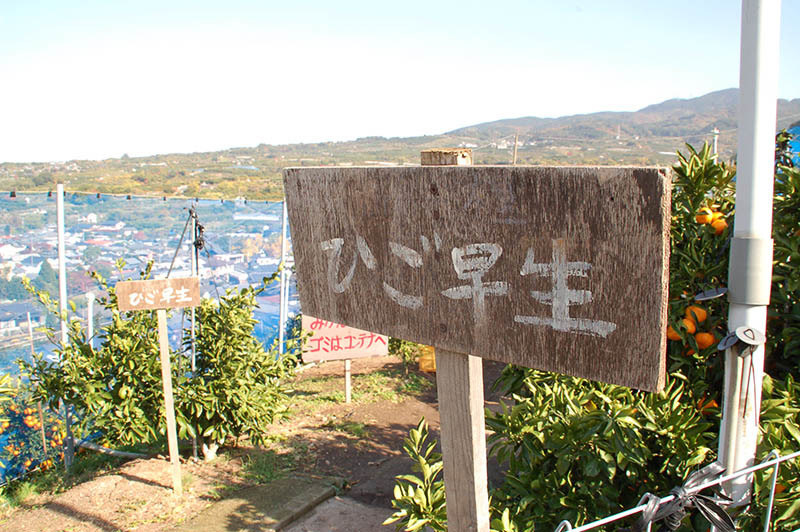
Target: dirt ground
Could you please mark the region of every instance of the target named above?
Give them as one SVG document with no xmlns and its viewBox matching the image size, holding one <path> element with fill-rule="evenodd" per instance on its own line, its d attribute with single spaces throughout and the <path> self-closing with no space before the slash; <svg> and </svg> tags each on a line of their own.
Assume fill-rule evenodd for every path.
<svg viewBox="0 0 800 532">
<path fill-rule="evenodd" d="M 130 530 L 150 532 L 169 530 L 232 491 L 265 482 L 274 474 L 300 474 L 342 478 L 345 486 L 340 499 L 355 500 L 364 512 L 371 516 L 391 513 L 391 499 L 396 475 L 411 472 L 411 463 L 402 450 L 403 440 L 423 416 L 428 421 L 432 437 L 438 438 L 439 419 L 434 376 L 412 371 L 413 391 L 400 388 L 402 367 L 398 359 L 390 357 L 356 359 L 352 363 L 354 401 L 349 405 L 338 399 L 344 395 L 343 362 L 331 362 L 305 369 L 297 375 L 291 418 L 269 428 L 271 444 L 264 449 L 242 446 L 227 450 L 215 461 L 208 463 L 190 460 L 190 452 L 183 452 L 184 495 L 180 498 L 172 497 L 170 470 L 166 456 L 131 461 L 57 494 L 33 494 L 17 507 L 0 511 L 0 532 L 47 531 L 72 531 L 76 532 Z M 326 530 L 362 530 L 357 517 L 341 509 L 341 505 L 332 499 L 328 504 L 336 507 L 341 523 L 332 523 L 337 511 L 327 512 Z M 497 405 L 498 397 L 488 389 L 503 368 L 502 364 L 484 361 L 485 394 L 489 408 Z M 502 477 L 496 464 L 490 464 L 490 483 Z"/>
</svg>

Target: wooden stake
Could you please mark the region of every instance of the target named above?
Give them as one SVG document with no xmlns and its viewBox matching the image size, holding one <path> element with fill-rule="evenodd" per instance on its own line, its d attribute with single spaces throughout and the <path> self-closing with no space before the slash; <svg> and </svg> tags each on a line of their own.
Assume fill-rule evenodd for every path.
<svg viewBox="0 0 800 532">
<path fill-rule="evenodd" d="M 165 309 L 157 309 L 161 368 L 164 394 L 169 452 L 172 469 L 174 494 L 178 496 L 182 495 L 182 483 L 178 447 L 171 374 L 171 369 L 168 342 L 168 333 Z"/>
<path fill-rule="evenodd" d="M 351 401 L 352 390 L 351 383 L 351 360 L 347 358 L 344 362 L 345 374 L 345 402 L 349 404 Z"/>
<path fill-rule="evenodd" d="M 436 349 L 437 384 L 441 429 L 441 437 L 447 507 L 448 529 L 460 532 L 489 532 L 489 516 L 482 364 L 480 357 Z M 428 153 L 427 157 L 439 164 L 458 165 L 458 160 L 446 160 L 447 150 L 444 154 Z M 430 164 L 423 155 L 422 165 Z"/>
<path fill-rule="evenodd" d="M 449 530 L 484 532 L 489 532 L 489 514 L 482 365 L 482 358 L 436 349 L 437 384 L 441 427 L 441 437 Z"/>
</svg>

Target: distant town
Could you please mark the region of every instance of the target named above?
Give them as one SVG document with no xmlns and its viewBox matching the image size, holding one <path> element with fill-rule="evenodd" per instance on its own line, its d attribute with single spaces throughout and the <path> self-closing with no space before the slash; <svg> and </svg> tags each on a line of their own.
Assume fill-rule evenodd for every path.
<svg viewBox="0 0 800 532">
<path fill-rule="evenodd" d="M 203 228 L 203 246 L 198 254 L 202 294 L 215 297 L 226 289 L 260 283 L 275 272 L 280 261 L 282 210 L 282 203 L 214 200 L 189 201 L 164 198 L 155 199 L 124 195 L 78 194 L 67 192 L 65 203 L 65 252 L 69 299 L 75 303 L 77 315 L 85 320 L 88 291 L 98 298 L 105 296 L 89 273 L 95 271 L 113 283 L 122 279 L 138 279 L 148 263 L 153 262 L 152 273 L 153 278 L 189 276 L 191 272 L 191 231 L 188 223 L 190 206 L 195 205 L 198 223 Z M 15 194 L 0 200 L 0 331 L 3 349 L 28 345 L 28 315 L 34 328 L 55 324 L 55 316 L 48 318 L 46 310 L 22 287 L 21 278 L 28 277 L 36 288 L 45 290 L 57 299 L 58 243 L 55 194 Z M 279 303 L 279 287 L 277 283 L 267 289 L 258 300 L 256 333 L 263 340 L 269 340 L 276 332 Z M 95 304 L 95 320 L 104 320 L 102 305 Z M 289 305 L 296 311 L 297 302 L 293 298 Z M 120 271 L 116 266 L 120 259 L 125 263 Z"/>
</svg>

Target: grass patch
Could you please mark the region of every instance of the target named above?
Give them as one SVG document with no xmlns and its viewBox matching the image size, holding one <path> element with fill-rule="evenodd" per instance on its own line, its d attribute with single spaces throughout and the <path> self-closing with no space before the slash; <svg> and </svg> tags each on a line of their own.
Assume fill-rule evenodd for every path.
<svg viewBox="0 0 800 532">
<path fill-rule="evenodd" d="M 282 464 L 278 455 L 272 451 L 264 451 L 249 455 L 245 455 L 242 460 L 242 476 L 247 479 L 260 484 L 266 484 L 280 477 L 282 473 Z"/>
<path fill-rule="evenodd" d="M 404 376 L 402 370 L 385 369 L 366 374 L 360 374 L 352 376 L 352 403 L 357 404 L 366 404 L 384 401 L 398 403 L 408 398 L 420 395 L 434 386 L 429 379 L 414 373 Z M 313 412 L 330 405 L 344 403 L 345 397 L 343 376 L 326 376 L 301 380 L 296 383 L 293 395 L 293 410 L 303 412 Z"/>
<path fill-rule="evenodd" d="M 328 430 L 347 433 L 359 438 L 364 438 L 369 436 L 369 432 L 366 425 L 363 423 L 350 421 L 338 422 L 330 420 L 321 427 Z"/>
</svg>

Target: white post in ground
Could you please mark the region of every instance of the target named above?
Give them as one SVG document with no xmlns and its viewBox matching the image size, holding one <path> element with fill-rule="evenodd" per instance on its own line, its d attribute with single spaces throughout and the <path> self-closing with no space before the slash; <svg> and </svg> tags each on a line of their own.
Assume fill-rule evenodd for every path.
<svg viewBox="0 0 800 532">
<path fill-rule="evenodd" d="M 65 227 L 64 204 L 64 185 L 58 182 L 56 195 L 57 213 L 58 268 L 59 290 L 59 307 L 60 315 L 61 339 L 62 349 L 68 344 L 68 337 L 66 317 L 67 307 L 67 294 L 65 260 Z M 74 454 L 74 443 L 72 439 L 71 422 L 69 408 L 68 404 L 64 404 L 65 425 L 66 433 L 64 455 L 65 468 L 68 470 L 72 465 Z"/>
<path fill-rule="evenodd" d="M 744 325 L 765 333 L 772 270 L 772 209 L 774 166 L 774 145 L 778 89 L 780 0 L 743 0 L 742 7 L 738 148 L 736 195 L 736 215 L 730 254 L 728 327 L 731 332 Z M 764 360 L 764 348 L 762 344 L 750 355 L 741 357 L 731 349 L 726 350 L 723 414 L 718 458 L 729 474 L 751 465 L 755 462 Z M 746 504 L 750 498 L 752 479 L 751 475 L 730 482 L 727 488 L 736 505 Z"/>
<path fill-rule="evenodd" d="M 199 251 L 196 246 L 197 240 L 197 225 L 196 212 L 192 209 L 191 218 L 191 235 L 192 235 L 190 252 L 191 258 L 191 275 L 199 277 L 199 259 L 198 255 Z M 191 341 L 191 373 L 194 378 L 196 370 L 196 312 L 195 307 L 191 307 L 191 313 L 190 317 L 191 323 L 190 335 Z M 192 436 L 192 444 L 193 458 L 198 459 L 198 444 L 197 435 Z"/>
<path fill-rule="evenodd" d="M 284 300 L 288 292 L 288 277 L 285 270 L 286 262 L 287 243 L 286 241 L 288 220 L 286 202 L 284 198 L 282 213 L 281 255 L 280 266 L 281 270 L 280 275 L 280 288 L 279 311 L 279 332 L 278 336 L 279 342 L 279 352 L 281 355 L 285 353 L 284 339 L 284 334 L 285 322 L 287 318 L 284 308 Z"/>
<path fill-rule="evenodd" d="M 87 316 L 86 320 L 87 326 L 87 341 L 90 347 L 94 348 L 94 301 L 95 297 L 93 292 L 90 291 L 85 294 L 87 301 Z"/>
</svg>

